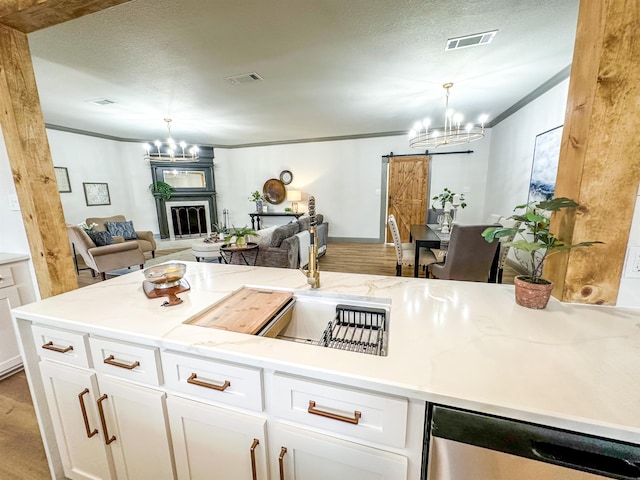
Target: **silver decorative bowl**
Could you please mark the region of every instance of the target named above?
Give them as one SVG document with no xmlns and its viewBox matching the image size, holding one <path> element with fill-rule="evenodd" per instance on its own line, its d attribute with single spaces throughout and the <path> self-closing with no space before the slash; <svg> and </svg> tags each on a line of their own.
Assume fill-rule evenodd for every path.
<svg viewBox="0 0 640 480">
<path fill-rule="evenodd" d="M 153 284 L 154 288 L 158 289 L 167 288 L 179 285 L 181 280 L 186 272 L 187 266 L 182 263 L 173 262 L 159 265 L 148 268 L 143 271 L 146 280 Z"/>
</svg>

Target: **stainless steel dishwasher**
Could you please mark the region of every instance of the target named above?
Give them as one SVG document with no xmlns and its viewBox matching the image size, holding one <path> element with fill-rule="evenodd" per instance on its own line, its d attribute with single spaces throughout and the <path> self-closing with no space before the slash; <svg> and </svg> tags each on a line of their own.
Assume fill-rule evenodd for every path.
<svg viewBox="0 0 640 480">
<path fill-rule="evenodd" d="M 433 406 L 427 427 L 430 432 L 428 447 L 427 480 L 593 480 L 606 478 L 629 479 L 640 479 L 640 445 L 620 442 L 518 421 L 439 406 Z"/>
</svg>

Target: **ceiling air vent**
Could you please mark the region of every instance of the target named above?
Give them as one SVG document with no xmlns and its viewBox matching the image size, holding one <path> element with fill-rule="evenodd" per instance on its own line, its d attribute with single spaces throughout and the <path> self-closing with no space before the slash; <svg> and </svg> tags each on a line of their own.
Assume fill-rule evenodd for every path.
<svg viewBox="0 0 640 480">
<path fill-rule="evenodd" d="M 497 34 L 498 30 L 490 31 L 466 36 L 448 39 L 446 44 L 445 51 L 453 50 L 477 46 L 489 44 Z"/>
<path fill-rule="evenodd" d="M 261 81 L 264 79 L 260 75 L 255 72 L 250 73 L 238 75 L 234 76 L 226 77 L 226 80 L 233 85 L 238 85 L 255 82 L 256 81 Z"/>
<path fill-rule="evenodd" d="M 90 100 L 89 103 L 92 103 L 96 105 L 102 105 L 100 106 L 107 105 L 108 105 L 116 103 L 117 102 L 104 98 L 99 98 L 101 99 Z"/>
</svg>

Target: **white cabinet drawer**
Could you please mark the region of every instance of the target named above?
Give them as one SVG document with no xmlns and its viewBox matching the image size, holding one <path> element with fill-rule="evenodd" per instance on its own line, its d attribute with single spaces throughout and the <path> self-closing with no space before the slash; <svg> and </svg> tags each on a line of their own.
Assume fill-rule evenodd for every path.
<svg viewBox="0 0 640 480">
<path fill-rule="evenodd" d="M 12 268 L 9 266 L 0 266 L 0 288 L 12 286 L 16 283 L 13 276 Z"/>
<path fill-rule="evenodd" d="M 165 374 L 165 383 L 168 388 L 178 392 L 182 392 L 206 400 L 239 407 L 257 411 L 263 411 L 262 378 L 261 369 L 244 366 L 176 353 L 163 351 L 161 355 L 163 370 Z"/>
<path fill-rule="evenodd" d="M 273 380 L 272 400 L 275 414 L 281 418 L 351 437 L 400 448 L 405 448 L 408 404 L 407 398 L 390 396 L 362 390 L 352 389 L 341 386 L 322 383 L 275 373 Z"/>
<path fill-rule="evenodd" d="M 94 367 L 97 371 L 132 381 L 150 385 L 159 386 L 162 382 L 159 358 L 159 350 L 156 348 L 96 337 L 90 337 L 89 340 Z"/>
<path fill-rule="evenodd" d="M 91 368 L 91 362 L 89 354 L 88 339 L 88 335 L 72 331 L 42 326 L 37 324 L 32 326 L 32 333 L 37 351 L 41 359 L 47 359 L 65 363 L 84 368 Z"/>
</svg>

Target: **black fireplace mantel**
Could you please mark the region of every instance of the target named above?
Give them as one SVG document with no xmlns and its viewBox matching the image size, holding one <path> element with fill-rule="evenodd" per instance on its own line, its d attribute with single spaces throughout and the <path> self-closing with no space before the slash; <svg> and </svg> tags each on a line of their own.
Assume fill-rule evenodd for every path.
<svg viewBox="0 0 640 480">
<path fill-rule="evenodd" d="M 170 199 L 166 200 L 156 197 L 156 207 L 161 238 L 169 238 L 169 226 L 166 211 L 166 202 L 207 202 L 209 206 L 209 214 L 211 224 L 217 224 L 218 222 L 214 168 L 213 162 L 214 156 L 213 147 L 200 147 L 199 156 L 199 161 L 195 162 L 153 162 L 150 164 L 151 168 L 152 182 L 165 181 L 164 171 L 171 171 L 202 172 L 206 185 L 200 188 L 176 188 Z"/>
</svg>

